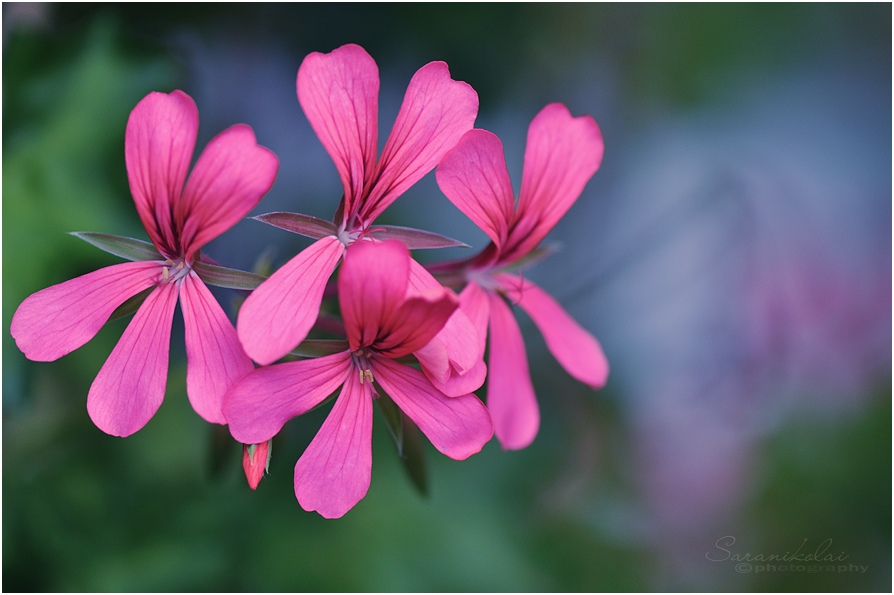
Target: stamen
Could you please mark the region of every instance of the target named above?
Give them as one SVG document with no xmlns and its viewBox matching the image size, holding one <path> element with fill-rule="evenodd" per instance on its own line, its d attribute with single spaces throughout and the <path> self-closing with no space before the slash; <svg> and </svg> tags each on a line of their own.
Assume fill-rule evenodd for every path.
<svg viewBox="0 0 894 595">
<path fill-rule="evenodd" d="M 353 358 L 359 372 L 361 385 L 367 380 L 371 385 L 374 380 L 373 373 L 370 366 L 370 360 L 372 356 L 372 350 L 361 348 L 352 353 Z"/>
</svg>

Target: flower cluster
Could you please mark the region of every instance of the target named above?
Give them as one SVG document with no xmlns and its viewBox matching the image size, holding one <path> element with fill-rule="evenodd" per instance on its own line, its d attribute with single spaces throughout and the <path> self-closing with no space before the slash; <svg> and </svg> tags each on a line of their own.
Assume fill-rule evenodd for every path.
<svg viewBox="0 0 894 595">
<path fill-rule="evenodd" d="M 86 405 L 92 421 L 106 433 L 126 437 L 144 426 L 159 407 L 165 394 L 172 315 L 179 297 L 184 318 L 187 361 L 187 393 L 194 410 L 209 423 L 227 424 L 233 437 L 244 445 L 243 466 L 253 490 L 269 465 L 271 441 L 286 422 L 336 395 L 331 412 L 295 466 L 295 493 L 301 506 L 329 518 L 341 517 L 365 496 L 370 484 L 373 402 L 378 404 L 393 435 L 420 429 L 438 451 L 462 460 L 479 451 L 495 435 L 505 450 L 525 448 L 536 438 L 540 417 L 521 333 L 510 306 L 515 303 L 531 316 L 556 358 L 573 377 L 596 389 L 605 383 L 609 368 L 599 343 L 548 294 L 522 276 L 520 268 L 538 259 L 542 240 L 576 200 L 601 163 L 604 141 L 591 116 L 573 117 L 563 104 L 548 104 L 530 124 L 520 194 L 516 202 L 498 137 L 474 127 L 479 96 L 467 83 L 453 80 L 444 62 L 432 62 L 415 72 L 381 156 L 377 151 L 379 69 L 360 46 L 346 45 L 327 54 L 308 54 L 297 73 L 297 100 L 339 172 L 344 192 L 332 222 L 294 213 L 268 213 L 255 219 L 316 240 L 267 278 L 222 266 L 199 251 L 249 213 L 272 186 L 280 163 L 273 153 L 258 144 L 250 127 L 236 124 L 211 140 L 186 179 L 196 140 L 199 111 L 184 92 L 150 93 L 132 111 L 125 132 L 125 159 L 133 200 L 151 242 L 95 233 L 76 233 L 78 237 L 128 260 L 35 293 L 18 306 L 10 331 L 28 359 L 51 362 L 88 342 L 110 318 L 136 312 L 90 389 Z M 491 243 L 476 257 L 422 267 L 409 250 L 461 245 L 428 231 L 374 224 L 377 217 L 406 190 L 435 168 L 438 185 L 447 197 L 489 236 Z M 205 284 L 252 290 L 240 308 L 235 327 Z M 487 406 L 474 394 L 487 381 Z M 314 328 L 332 339 L 307 339 Z M 324 319 L 320 311 L 327 299 L 333 302 Z"/>
</svg>

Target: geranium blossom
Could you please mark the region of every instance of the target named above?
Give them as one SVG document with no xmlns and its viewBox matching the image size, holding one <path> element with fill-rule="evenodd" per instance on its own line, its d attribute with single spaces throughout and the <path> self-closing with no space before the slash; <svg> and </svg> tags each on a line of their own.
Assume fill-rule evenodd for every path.
<svg viewBox="0 0 894 595">
<path fill-rule="evenodd" d="M 144 290 L 152 288 L 89 389 L 87 408 L 92 420 L 103 432 L 124 437 L 141 429 L 156 412 L 165 394 L 172 317 L 179 296 L 184 318 L 187 359 L 187 391 L 192 406 L 207 422 L 225 423 L 221 408 L 224 395 L 234 382 L 254 367 L 240 346 L 234 327 L 193 267 L 200 261 L 199 249 L 245 216 L 272 186 L 279 165 L 275 154 L 257 144 L 253 131 L 246 125 L 235 125 L 216 136 L 204 150 L 186 181 L 198 129 L 198 111 L 192 98 L 178 90 L 170 94 L 150 93 L 132 110 L 126 128 L 125 155 L 128 177 L 136 208 L 157 254 L 148 260 L 114 265 L 34 293 L 18 307 L 10 328 L 19 348 L 33 361 L 53 361 L 90 341 L 120 304 Z"/>
<path fill-rule="evenodd" d="M 521 189 L 516 206 L 501 144 L 493 133 L 477 129 L 466 133 L 454 149 L 447 153 L 437 168 L 437 181 L 444 194 L 493 240 L 477 258 L 431 269 L 447 277 L 453 276 L 468 284 L 459 297 L 478 328 L 482 352 L 489 321 L 490 339 L 487 402 L 494 421 L 496 435 L 505 449 L 521 449 L 530 444 L 538 433 L 540 414 L 530 377 L 522 335 L 507 300 L 526 311 L 541 331 L 551 352 L 571 376 L 597 389 L 607 380 L 608 364 L 599 343 L 546 292 L 518 274 L 511 274 L 505 271 L 530 254 L 569 209 L 601 163 L 604 147 L 601 132 L 590 116 L 574 118 L 564 105 L 556 103 L 546 106 L 532 121 L 528 134 Z"/>
<path fill-rule="evenodd" d="M 377 64 L 362 47 L 347 44 L 327 54 L 311 53 L 304 59 L 297 76 L 297 97 L 310 123 L 338 169 L 344 193 L 333 223 L 317 219 L 300 231 L 318 240 L 285 264 L 248 297 L 240 311 L 237 323 L 238 334 L 248 355 L 263 366 L 279 360 L 303 340 L 316 322 L 327 282 L 348 246 L 360 237 L 376 232 L 372 222 L 399 196 L 435 167 L 443 155 L 472 127 L 478 110 L 478 96 L 468 84 L 451 79 L 446 63 L 433 61 L 417 71 L 409 84 L 401 109 L 381 156 L 377 159 L 377 112 L 379 80 Z M 440 357 L 431 352 L 423 355 L 437 383 L 453 394 L 463 394 L 482 385 L 484 364 L 477 365 L 474 348 L 440 342 Z M 445 339 L 468 336 L 476 331 L 467 320 L 454 317 L 445 330 Z M 413 261 L 411 284 L 420 291 L 438 285 L 428 273 Z M 478 384 L 469 389 L 470 382 L 453 382 L 451 376 L 474 369 Z"/>
<path fill-rule="evenodd" d="M 323 426 L 297 462 L 295 470 L 295 494 L 304 510 L 315 510 L 328 519 L 342 516 L 365 496 L 370 484 L 371 458 L 372 405 L 379 386 L 421 430 L 439 451 L 455 459 L 464 459 L 480 450 L 493 434 L 493 426 L 485 406 L 472 394 L 450 397 L 437 390 L 421 371 L 394 360 L 415 352 L 433 338 L 458 306 L 456 295 L 438 286 L 420 295 L 410 290 L 411 259 L 407 248 L 397 240 L 377 242 L 362 240 L 348 246 L 338 280 L 339 300 L 348 338 L 345 351 L 318 358 L 277 364 L 250 372 L 231 389 L 223 407 L 233 437 L 244 443 L 262 443 L 272 438 L 288 420 L 309 410 L 341 386 L 341 390 Z"/>
</svg>

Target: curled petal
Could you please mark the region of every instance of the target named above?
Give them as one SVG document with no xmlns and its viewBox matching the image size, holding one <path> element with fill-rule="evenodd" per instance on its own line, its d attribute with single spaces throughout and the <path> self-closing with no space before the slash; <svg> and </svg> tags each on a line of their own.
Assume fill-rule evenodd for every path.
<svg viewBox="0 0 894 595">
<path fill-rule="evenodd" d="M 436 389 L 420 371 L 385 358 L 375 357 L 371 361 L 375 379 L 398 406 L 419 428 L 439 451 L 453 459 L 462 460 L 480 451 L 483 446 L 493 435 L 494 428 L 487 410 L 478 398 L 471 394 L 455 397 L 448 397 Z"/>
<path fill-rule="evenodd" d="M 339 300 L 347 334 L 352 350 L 372 344 L 386 328 L 384 324 L 392 319 L 394 313 L 405 300 L 410 260 L 408 249 L 396 239 L 381 242 L 363 241 L 354 242 L 347 250 L 338 281 Z"/>
<path fill-rule="evenodd" d="M 445 382 L 450 374 L 463 374 L 474 367 L 483 356 L 483 349 L 478 349 L 479 341 L 478 332 L 461 308 L 454 311 L 441 330 L 435 337 L 432 343 L 438 342 L 444 346 L 447 360 L 437 364 L 433 358 L 441 351 L 429 350 L 423 355 L 433 374 Z M 443 291 L 441 284 L 423 267 L 411 258 L 408 296 L 414 296 L 437 290 Z"/>
<path fill-rule="evenodd" d="M 361 383 L 359 374 L 349 374 L 343 388 L 332 409 L 315 437 L 297 462 L 295 469 L 295 494 L 302 508 L 307 511 L 316 511 L 326 518 L 340 518 L 366 495 L 370 484 L 372 460 L 371 449 L 372 421 L 372 407 L 371 382 Z"/>
<path fill-rule="evenodd" d="M 553 103 L 544 107 L 531 123 L 528 133 L 522 182 L 517 212 L 504 253 L 506 260 L 513 260 L 527 254 L 546 236 L 577 199 L 586 184 L 600 166 L 604 150 L 603 134 L 591 116 L 573 117 L 563 104 Z"/>
<path fill-rule="evenodd" d="M 326 284 L 344 252 L 344 245 L 334 236 L 329 236 L 317 241 L 294 257 L 252 292 L 242 305 L 237 320 L 238 336 L 247 354 L 259 364 L 268 365 L 278 360 L 305 339 L 317 318 Z"/>
<path fill-rule="evenodd" d="M 406 299 L 384 324 L 385 334 L 375 344 L 378 350 L 387 356 L 395 358 L 407 355 L 425 346 L 439 333 L 458 306 L 458 299 L 453 293 L 442 289 L 431 289 L 427 294 Z"/>
<path fill-rule="evenodd" d="M 376 169 L 375 183 L 360 210 L 362 219 L 368 222 L 373 220 L 398 197 L 435 167 L 440 160 L 474 124 L 478 109 L 478 94 L 465 82 L 452 80 L 446 63 L 432 62 L 418 70 L 410 82 L 399 113 Z"/>
<path fill-rule="evenodd" d="M 528 447 L 538 433 L 540 419 L 539 408 L 530 377 L 526 353 L 520 329 L 510 308 L 499 295 L 490 292 L 490 350 L 488 368 L 487 404 L 493 420 L 495 433 L 504 449 L 516 450 Z"/>
<path fill-rule="evenodd" d="M 211 293 L 193 271 L 182 282 L 180 295 L 185 327 L 185 339 L 187 358 L 187 393 L 194 410 L 205 420 L 212 423 L 226 424 L 222 409 L 224 396 L 236 382 L 253 369 L 253 365 L 240 344 L 234 327 Z"/>
<path fill-rule="evenodd" d="M 431 373 L 427 367 L 424 358 L 420 357 L 418 351 L 414 353 L 420 362 L 423 371 L 436 389 L 450 397 L 455 397 L 469 394 L 477 390 L 483 385 L 487 375 L 487 367 L 483 359 L 479 359 L 473 367 L 462 374 L 451 365 L 448 370 L 446 377 L 440 378 Z"/>
<path fill-rule="evenodd" d="M 351 358 L 348 351 L 320 358 L 282 363 L 253 370 L 237 382 L 225 397 L 223 411 L 231 433 L 237 441 L 247 444 L 256 444 L 270 439 L 279 432 L 287 421 L 309 410 L 321 402 L 345 381 L 351 368 Z"/>
<path fill-rule="evenodd" d="M 169 257 L 177 256 L 178 248 L 172 216 L 173 210 L 180 200 L 195 146 L 198 127 L 198 111 L 193 99 L 181 91 L 177 90 L 169 94 L 153 92 L 140 101 L 131 113 L 127 125 L 125 136 L 125 159 L 130 187 L 138 213 L 151 240 L 162 253 Z"/>
<path fill-rule="evenodd" d="M 163 401 L 166 384 L 172 319 L 178 295 L 176 283 L 167 283 L 156 288 L 139 308 L 107 360 L 100 370 L 88 393 L 87 408 L 91 419 L 102 431 L 115 436 L 129 436 L 143 427 L 155 413 Z"/>
<path fill-rule="evenodd" d="M 348 216 L 354 213 L 366 185 L 374 171 L 377 151 L 377 107 L 379 88 L 379 78 L 377 64 L 362 47 L 349 43 L 327 54 L 315 52 L 306 56 L 299 68 L 296 85 L 299 102 L 312 127 L 336 165 L 344 188 L 345 206 L 344 211 Z"/>
<path fill-rule="evenodd" d="M 570 375 L 593 388 L 600 388 L 605 385 L 609 371 L 609 365 L 602 349 L 595 337 L 574 320 L 553 297 L 526 279 L 510 275 L 501 275 L 497 278 L 507 291 L 507 296 L 529 314 L 540 330 L 550 351 Z"/>
<path fill-rule="evenodd" d="M 174 211 L 176 223 L 180 232 L 180 245 L 188 260 L 197 249 L 233 226 L 249 212 L 272 187 L 279 165 L 277 157 L 269 150 L 257 144 L 254 133 L 249 126 L 241 124 L 231 127 L 217 135 L 208 145 L 200 156 L 186 185 L 182 200 L 175 204 Z"/>
<path fill-rule="evenodd" d="M 485 130 L 475 129 L 465 133 L 456 146 L 447 153 L 438 165 L 436 176 L 438 185 L 447 198 L 487 234 L 499 249 L 505 242 L 510 223 L 513 219 L 515 206 L 514 195 L 504 157 L 502 143 L 496 135 Z"/>
<path fill-rule="evenodd" d="M 87 343 L 102 327 L 116 308 L 133 296 L 155 284 L 161 278 L 162 262 L 129 262 L 110 266 L 42 290 L 25 299 L 14 314 L 10 330 L 20 350 L 30 359 L 36 361 L 53 361 Z"/>
</svg>

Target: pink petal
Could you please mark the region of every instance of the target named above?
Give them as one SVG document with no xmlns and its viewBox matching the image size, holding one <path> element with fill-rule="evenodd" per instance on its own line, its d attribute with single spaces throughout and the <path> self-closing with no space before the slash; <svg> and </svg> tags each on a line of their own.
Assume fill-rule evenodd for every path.
<svg viewBox="0 0 894 595">
<path fill-rule="evenodd" d="M 198 249 L 233 226 L 258 204 L 261 198 L 273 185 L 279 165 L 277 157 L 269 150 L 257 144 L 254 133 L 249 126 L 240 124 L 231 127 L 217 135 L 208 145 L 200 156 L 186 185 L 182 201 L 175 204 L 174 216 L 180 231 L 180 245 L 187 260 Z"/>
<path fill-rule="evenodd" d="M 176 283 L 167 283 L 153 290 L 138 310 L 92 384 L 88 394 L 87 407 L 90 417 L 101 430 L 115 436 L 129 436 L 143 427 L 155 413 L 163 401 L 166 385 L 172 320 L 178 294 Z"/>
<path fill-rule="evenodd" d="M 487 375 L 487 367 L 482 358 L 470 369 L 463 373 L 458 372 L 453 366 L 449 367 L 447 376 L 443 379 L 432 374 L 426 366 L 426 362 L 419 355 L 418 351 L 414 353 L 419 360 L 423 372 L 435 388 L 449 397 L 455 397 L 465 395 L 476 391 L 483 385 Z"/>
<path fill-rule="evenodd" d="M 504 274 L 496 278 L 507 290 L 507 296 L 529 314 L 540 330 L 550 351 L 570 375 L 593 388 L 600 388 L 606 384 L 609 371 L 609 365 L 601 347 L 595 337 L 576 322 L 553 297 L 528 280 L 515 276 Z"/>
<path fill-rule="evenodd" d="M 247 354 L 259 364 L 268 365 L 278 360 L 304 340 L 317 319 L 326 284 L 344 252 L 344 245 L 335 236 L 329 236 L 317 241 L 294 257 L 253 291 L 242 305 L 237 318 L 237 329 L 239 338 Z"/>
<path fill-rule="evenodd" d="M 475 129 L 465 133 L 457 145 L 447 153 L 438 165 L 436 176 L 438 185 L 447 198 L 487 234 L 499 249 L 504 244 L 515 209 L 514 195 L 504 157 L 502 144 L 497 136 L 485 130 Z"/>
<path fill-rule="evenodd" d="M 198 126 L 198 110 L 192 98 L 178 90 L 168 94 L 153 92 L 140 101 L 130 114 L 125 135 L 125 158 L 130 186 L 137 210 L 151 240 L 166 257 L 177 257 L 178 247 L 172 217 L 173 208 L 180 200 L 195 145 Z"/>
<path fill-rule="evenodd" d="M 223 412 L 232 435 L 237 441 L 247 444 L 257 444 L 270 439 L 279 432 L 287 421 L 313 408 L 327 397 L 346 380 L 351 369 L 351 357 L 347 351 L 323 357 L 282 363 L 253 370 L 237 382 L 226 396 L 223 405 Z"/>
<path fill-rule="evenodd" d="M 379 78 L 377 64 L 362 47 L 349 43 L 327 54 L 315 52 L 308 55 L 299 68 L 297 80 L 297 93 L 299 101 L 312 127 L 337 167 L 344 189 L 346 220 L 353 213 L 362 197 L 365 186 L 374 172 L 377 149 L 377 104 L 379 88 Z"/>
<path fill-rule="evenodd" d="M 404 302 L 411 258 L 405 245 L 395 239 L 381 242 L 365 241 L 355 242 L 347 249 L 338 282 L 339 300 L 347 334 L 352 350 L 371 345 L 379 337 L 385 323 L 391 320 L 394 312 Z"/>
<path fill-rule="evenodd" d="M 530 376 L 522 334 L 510 308 L 499 295 L 490 292 L 490 350 L 488 368 L 487 404 L 493 420 L 496 435 L 504 449 L 515 450 L 527 447 L 535 438 L 539 430 L 540 414 Z"/>
<path fill-rule="evenodd" d="M 458 298 L 451 292 L 442 288 L 429 290 L 426 295 L 408 298 L 397 308 L 385 322 L 383 327 L 387 332 L 376 342 L 375 347 L 384 355 L 395 358 L 407 355 L 425 346 L 441 331 L 447 321 L 458 307 Z"/>
<path fill-rule="evenodd" d="M 487 329 L 489 314 L 489 304 L 487 292 L 482 289 L 478 283 L 474 281 L 470 281 L 462 291 L 459 297 L 461 310 L 468 318 L 476 331 L 478 341 L 479 357 L 483 357 L 486 345 Z"/>
<path fill-rule="evenodd" d="M 307 511 L 316 511 L 326 518 L 340 518 L 365 496 L 370 484 L 372 460 L 371 447 L 372 421 L 372 406 L 371 383 L 361 383 L 359 374 L 349 374 L 342 391 L 325 421 L 315 437 L 297 462 L 295 469 L 295 494 L 302 508 Z"/>
<path fill-rule="evenodd" d="M 476 329 L 466 315 L 461 309 L 456 309 L 432 342 L 441 342 L 448 360 L 436 365 L 433 359 L 436 355 L 434 351 L 423 355 L 428 361 L 428 366 L 435 366 L 430 370 L 436 376 L 446 381 L 449 374 L 462 374 L 476 366 L 483 356 L 483 348 L 479 349 L 479 337 Z M 411 258 L 408 296 L 421 295 L 428 291 L 442 288 L 441 284 L 423 267 Z M 420 348 L 425 351 L 426 347 Z"/>
<path fill-rule="evenodd" d="M 602 134 L 595 121 L 590 116 L 572 117 L 565 105 L 554 103 L 546 106 L 532 121 L 528 133 L 522 182 L 517 213 L 504 254 L 507 260 L 514 260 L 530 252 L 551 230 L 577 199 L 586 184 L 600 166 L 604 150 Z"/>
<path fill-rule="evenodd" d="M 187 393 L 194 410 L 205 420 L 212 423 L 227 424 L 221 408 L 224 397 L 233 385 L 246 374 L 254 369 L 253 365 L 240 344 L 234 327 L 210 291 L 193 271 L 181 283 L 180 297 L 185 326 L 185 339 L 187 358 Z"/>
<path fill-rule="evenodd" d="M 101 329 L 115 309 L 128 299 L 160 281 L 162 266 L 160 262 L 143 261 L 116 264 L 50 287 L 31 295 L 22 302 L 13 316 L 10 331 L 21 351 L 30 359 L 36 361 L 53 361 L 85 344 Z"/>
<path fill-rule="evenodd" d="M 381 357 L 373 357 L 371 363 L 375 379 L 404 413 L 408 415 L 439 451 L 452 458 L 462 460 L 480 451 L 483 446 L 493 435 L 493 426 L 487 409 L 476 396 L 471 394 L 455 397 L 448 397 L 435 389 L 425 376 L 418 370 Z"/>
<path fill-rule="evenodd" d="M 367 223 L 373 220 L 398 197 L 436 166 L 445 153 L 457 143 L 463 134 L 472 128 L 478 111 L 478 95 L 467 83 L 452 80 L 447 65 L 442 62 L 432 62 L 418 70 L 409 84 L 402 106 L 378 164 L 375 184 L 360 210 L 361 218 Z"/>
</svg>

